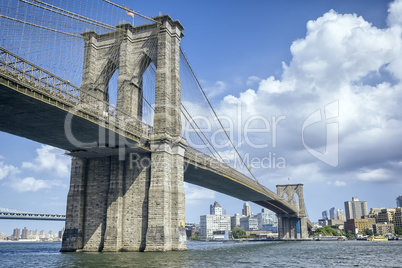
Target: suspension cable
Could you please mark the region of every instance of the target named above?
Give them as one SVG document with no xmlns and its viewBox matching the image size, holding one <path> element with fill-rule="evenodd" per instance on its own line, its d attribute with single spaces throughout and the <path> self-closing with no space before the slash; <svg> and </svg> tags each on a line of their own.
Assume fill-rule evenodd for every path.
<svg viewBox="0 0 402 268">
<path fill-rule="evenodd" d="M 15 21 L 26 24 L 32 26 L 44 29 L 55 32 L 71 36 L 84 39 L 83 38 L 83 37 L 78 35 L 72 34 L 65 32 L 61 31 L 46 27 L 31 23 L 17 19 L 2 15 L 1 13 L 0 16 L 0 17 L 4 17 L 3 18 Z"/>
<path fill-rule="evenodd" d="M 81 21 L 87 23 L 91 24 L 108 29 L 109 30 L 114 30 L 115 28 L 116 27 L 110 26 L 105 26 L 101 24 L 88 21 L 88 19 L 83 19 L 59 12 L 55 10 L 50 9 L 24 0 L 17 0 L 24 3 L 37 7 L 51 12 L 64 16 Z"/>
<path fill-rule="evenodd" d="M 191 66 L 184 52 L 180 46 L 180 50 L 186 61 L 186 62 L 198 85 L 201 90 L 201 91 L 209 105 L 218 121 L 226 136 L 242 162 L 253 178 L 260 186 L 262 186 L 258 181 L 257 179 L 251 171 L 251 170 L 247 165 L 241 156 L 236 147 L 235 147 L 222 123 L 217 115 L 210 102 L 200 83 Z"/>
<path fill-rule="evenodd" d="M 42 1 L 36 0 L 31 0 L 41 4 L 52 8 L 66 13 L 70 15 L 75 16 L 79 18 L 82 18 L 88 21 L 92 22 L 96 24 L 100 24 L 97 26 L 103 26 L 106 28 L 114 29 L 116 28 L 112 26 L 104 23 L 102 22 L 97 21 L 86 17 L 72 12 L 58 7 L 53 5 L 51 5 Z"/>
</svg>

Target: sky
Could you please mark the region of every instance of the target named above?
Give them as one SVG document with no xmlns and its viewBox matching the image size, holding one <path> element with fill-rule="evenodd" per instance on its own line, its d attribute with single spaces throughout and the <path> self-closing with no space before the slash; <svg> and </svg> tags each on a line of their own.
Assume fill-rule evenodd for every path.
<svg viewBox="0 0 402 268">
<path fill-rule="evenodd" d="M 273 1 L 151 1 L 114 1 L 148 16 L 155 16 L 160 12 L 180 21 L 185 29 L 181 44 L 192 66 L 218 114 L 232 119 L 234 124 L 233 132 L 242 134 L 234 137 L 241 155 L 257 160 L 249 165 L 260 183 L 275 191 L 276 184 L 304 183 L 304 197 L 310 220 L 318 221 L 322 211 L 334 207 L 344 210 L 344 202 L 355 196 L 367 202 L 369 207 L 395 207 L 395 198 L 402 193 L 401 173 L 402 166 L 402 111 L 399 106 L 402 99 L 402 1 L 344 1 Z M 25 211 L 64 214 L 69 183 L 70 159 L 62 150 L 0 132 L 0 207 Z M 229 215 L 240 213 L 244 201 L 186 183 L 186 222 L 199 222 L 199 215 L 209 214 L 209 205 L 217 200 Z M 0 231 L 10 235 L 15 227 L 58 231 L 63 227 L 63 223 L 0 220 Z M 247 142 L 244 133 L 249 118 L 257 118 L 247 127 L 267 130 L 252 132 Z M 262 208 L 251 203 L 251 211 L 257 214 Z"/>
</svg>

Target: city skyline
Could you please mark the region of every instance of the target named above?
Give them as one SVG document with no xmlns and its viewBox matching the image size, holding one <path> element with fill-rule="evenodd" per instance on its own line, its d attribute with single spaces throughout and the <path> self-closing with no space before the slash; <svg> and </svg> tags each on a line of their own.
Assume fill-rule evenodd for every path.
<svg viewBox="0 0 402 268">
<path fill-rule="evenodd" d="M 312 221 L 319 219 L 323 208 L 341 204 L 352 196 L 357 196 L 376 207 L 394 207 L 396 196 L 400 195 L 400 173 L 401 153 L 395 148 L 400 148 L 401 112 L 392 100 L 397 99 L 401 91 L 401 72 L 396 67 L 401 56 L 397 50 L 398 25 L 402 23 L 397 14 L 399 1 L 339 1 L 332 3 L 313 1 L 306 3 L 291 1 L 291 5 L 277 1 L 248 5 L 236 0 L 229 6 L 222 3 L 207 2 L 204 7 L 189 3 L 183 5 L 177 1 L 169 4 L 160 1 L 157 5 L 161 12 L 170 14 L 173 19 L 179 19 L 186 29 L 182 44 L 211 101 L 219 114 L 233 116 L 238 102 L 242 103 L 243 114 L 246 119 L 258 113 L 271 121 L 273 116 L 286 118 L 278 123 L 276 140 L 272 133 L 253 138 L 269 142 L 268 149 L 256 149 L 241 145 L 241 154 L 262 159 L 271 156 L 271 162 L 281 157 L 286 160 L 286 167 L 251 167 L 261 183 L 275 192 L 275 184 L 292 183 L 303 183 L 306 206 Z M 23 211 L 65 214 L 66 200 L 69 185 L 70 159 L 62 150 L 43 145 L 1 132 L 2 145 L 0 156 L 0 206 Z M 311 114 L 338 99 L 339 117 L 334 120 L 339 123 L 339 162 L 336 167 L 328 165 L 305 150 L 300 132 L 304 121 Z M 186 184 L 186 222 L 194 221 L 199 215 L 207 213 L 212 200 L 218 200 L 231 216 L 245 202 L 197 186 Z M 326 126 L 323 122 L 313 129 L 306 129 L 305 143 L 312 148 L 323 152 L 325 148 L 325 135 L 314 135 L 314 133 L 325 133 Z M 159 12 L 147 3 L 132 3 L 128 1 L 115 1 L 150 16 Z M 0 220 L 0 230 L 13 228 L 14 221 Z M 327 43 L 339 46 L 335 51 L 339 57 L 332 57 Z M 346 40 L 343 44 L 330 31 L 336 31 Z M 243 39 L 237 36 L 247 29 L 249 36 Z M 54 224 L 34 222 L 35 226 Z M 310 61 L 313 54 L 318 57 L 316 62 Z M 244 18 L 238 22 L 240 13 Z M 388 5 L 395 2 L 393 9 Z M 200 12 L 193 12 L 195 7 Z M 379 39 L 383 42 L 372 42 Z"/>
</svg>

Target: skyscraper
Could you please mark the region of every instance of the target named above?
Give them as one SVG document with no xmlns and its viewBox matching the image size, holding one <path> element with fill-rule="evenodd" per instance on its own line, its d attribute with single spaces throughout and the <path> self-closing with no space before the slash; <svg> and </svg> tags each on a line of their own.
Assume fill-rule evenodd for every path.
<svg viewBox="0 0 402 268">
<path fill-rule="evenodd" d="M 399 195 L 396 199 L 396 203 L 397 207 L 402 207 L 402 195 Z"/>
<path fill-rule="evenodd" d="M 221 206 L 220 207 L 219 203 L 215 201 L 213 205 L 210 205 L 210 215 L 223 215 L 223 210 Z"/>
<path fill-rule="evenodd" d="M 362 218 L 362 216 L 368 215 L 368 210 L 367 201 L 359 201 L 358 197 L 352 197 L 352 201 L 347 201 L 343 204 L 345 204 L 345 210 L 346 218 L 347 220 L 352 219 L 358 219 Z"/>
<path fill-rule="evenodd" d="M 328 220 L 329 219 L 328 216 L 328 211 L 326 210 L 322 212 L 322 219 L 324 220 Z"/>
<path fill-rule="evenodd" d="M 19 228 L 15 228 L 13 232 L 13 236 L 14 238 L 18 238 L 19 240 L 20 236 L 20 229 Z"/>
<path fill-rule="evenodd" d="M 243 206 L 242 213 L 242 215 L 249 216 L 251 215 L 250 208 L 250 204 L 249 206 L 248 202 L 245 202 Z"/>
<path fill-rule="evenodd" d="M 25 226 L 24 229 L 23 228 L 21 238 L 23 239 L 27 239 L 28 237 L 28 230 Z"/>
<path fill-rule="evenodd" d="M 335 210 L 336 212 L 335 207 L 333 207 L 329 210 L 330 218 L 331 220 L 336 218 L 336 216 L 335 212 Z"/>
</svg>

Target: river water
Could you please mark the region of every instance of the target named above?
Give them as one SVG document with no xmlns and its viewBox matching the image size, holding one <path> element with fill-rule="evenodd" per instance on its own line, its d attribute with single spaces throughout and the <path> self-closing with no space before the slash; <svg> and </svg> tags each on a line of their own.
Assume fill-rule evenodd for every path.
<svg viewBox="0 0 402 268">
<path fill-rule="evenodd" d="M 59 253 L 61 243 L 37 243 L 5 242 L 0 243 L 0 267 L 129 267 L 156 267 L 160 268 L 175 267 L 280 267 L 402 267 L 402 240 L 397 241 L 345 241 L 277 242 L 251 242 L 229 243 L 188 241 L 188 251 L 181 252 L 147 253 L 130 252 L 118 253 Z"/>
</svg>

